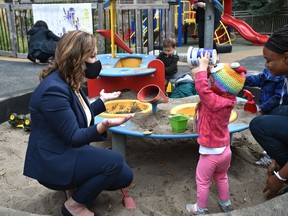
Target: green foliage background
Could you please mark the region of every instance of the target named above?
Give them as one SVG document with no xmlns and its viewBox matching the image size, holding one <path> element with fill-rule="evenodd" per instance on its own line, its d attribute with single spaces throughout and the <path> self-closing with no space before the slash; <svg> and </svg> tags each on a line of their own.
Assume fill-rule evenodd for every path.
<svg viewBox="0 0 288 216">
<path fill-rule="evenodd" d="M 262 15 L 274 15 L 286 10 L 287 12 L 288 8 L 288 1 L 286 0 L 232 0 L 233 6 L 233 11 L 245 11 L 249 12 L 253 14 Z"/>
</svg>

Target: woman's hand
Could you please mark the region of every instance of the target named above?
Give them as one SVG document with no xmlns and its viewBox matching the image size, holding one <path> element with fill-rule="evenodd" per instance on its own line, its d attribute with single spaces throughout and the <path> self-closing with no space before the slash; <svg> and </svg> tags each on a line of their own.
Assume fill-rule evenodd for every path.
<svg viewBox="0 0 288 216">
<path fill-rule="evenodd" d="M 269 174 L 266 181 L 266 185 L 263 191 L 263 193 L 266 193 L 266 195 L 265 195 L 267 199 L 270 199 L 276 196 L 277 194 L 281 189 L 283 185 L 283 181 L 279 180 L 275 175 L 270 175 L 269 177 Z"/>
<path fill-rule="evenodd" d="M 270 176 L 274 175 L 273 171 L 274 172 L 275 171 L 279 171 L 280 170 L 280 166 L 277 164 L 276 160 L 273 159 L 271 163 L 268 167 L 267 171 L 267 175 Z"/>
<path fill-rule="evenodd" d="M 126 116 L 122 118 L 118 118 L 104 119 L 102 122 L 102 123 L 107 129 L 114 126 L 118 126 L 126 122 L 134 116 L 134 114 L 130 114 L 126 115 Z"/>
<path fill-rule="evenodd" d="M 282 187 L 283 185 L 283 181 L 279 180 L 274 174 L 274 171 L 278 171 L 280 168 L 280 167 L 275 160 L 272 160 L 272 161 L 267 170 L 267 174 L 268 176 L 266 181 L 266 185 L 263 191 L 263 193 L 266 193 L 266 198 L 269 199 L 270 199 L 276 196 L 279 191 Z"/>
<path fill-rule="evenodd" d="M 108 130 L 109 128 L 114 126 L 118 126 L 126 122 L 134 116 L 134 114 L 130 114 L 126 115 L 126 116 L 122 118 L 118 118 L 104 119 L 101 123 L 97 124 L 97 128 L 96 126 L 98 133 L 100 133 L 101 134 Z"/>
<path fill-rule="evenodd" d="M 100 98 L 103 102 L 104 103 L 109 100 L 115 99 L 119 97 L 121 93 L 120 91 L 109 93 L 105 93 L 105 91 L 103 88 L 100 92 Z"/>
</svg>

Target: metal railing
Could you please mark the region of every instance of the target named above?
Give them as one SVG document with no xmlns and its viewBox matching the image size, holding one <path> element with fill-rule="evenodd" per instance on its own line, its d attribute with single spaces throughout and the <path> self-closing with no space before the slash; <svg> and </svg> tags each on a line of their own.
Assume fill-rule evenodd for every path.
<svg viewBox="0 0 288 216">
<path fill-rule="evenodd" d="M 280 28 L 285 25 L 288 24 L 288 11 L 282 11 L 280 14 L 267 17 L 267 16 L 260 15 L 256 15 L 249 13 L 245 11 L 236 11 L 232 13 L 232 17 L 233 16 L 238 19 L 244 21 L 248 24 L 257 32 L 261 34 L 266 34 L 270 35 L 272 33 L 277 29 Z"/>
<path fill-rule="evenodd" d="M 116 33 L 133 49 L 135 53 L 148 53 L 148 50 L 152 50 L 155 44 L 155 40 L 159 39 L 158 44 L 161 43 L 159 36 L 154 34 L 153 11 L 155 9 L 161 10 L 163 14 L 161 25 L 162 35 L 170 35 L 165 32 L 176 31 L 169 29 L 167 19 L 168 15 L 171 11 L 168 4 L 158 3 L 160 4 L 151 3 L 153 4 L 131 5 L 117 5 L 117 20 Z M 33 17 L 32 4 L 0 4 L 0 55 L 17 57 L 22 58 L 26 58 L 28 50 L 27 31 L 33 26 Z M 109 10 L 103 8 L 100 3 L 91 3 L 92 13 L 93 32 L 97 36 L 96 29 L 110 29 L 110 23 Z M 110 42 L 102 37 L 98 37 L 98 49 L 99 53 L 107 53 L 111 48 Z M 144 13 L 148 17 L 145 26 L 142 23 Z M 135 32 L 133 34 L 131 23 L 133 20 L 133 28 Z M 131 34 L 135 35 L 131 38 L 126 36 Z"/>
</svg>

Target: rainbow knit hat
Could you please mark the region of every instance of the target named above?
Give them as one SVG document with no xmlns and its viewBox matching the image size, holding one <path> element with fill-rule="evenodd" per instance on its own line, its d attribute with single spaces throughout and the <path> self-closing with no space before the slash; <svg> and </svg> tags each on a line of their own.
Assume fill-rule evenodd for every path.
<svg viewBox="0 0 288 216">
<path fill-rule="evenodd" d="M 219 94 L 228 93 L 235 95 L 237 95 L 242 89 L 244 85 L 245 79 L 246 69 L 238 63 L 236 62 L 230 64 L 224 63 L 220 63 L 211 68 L 211 74 L 213 77 L 214 81 L 211 87 L 216 93 L 218 92 Z"/>
</svg>

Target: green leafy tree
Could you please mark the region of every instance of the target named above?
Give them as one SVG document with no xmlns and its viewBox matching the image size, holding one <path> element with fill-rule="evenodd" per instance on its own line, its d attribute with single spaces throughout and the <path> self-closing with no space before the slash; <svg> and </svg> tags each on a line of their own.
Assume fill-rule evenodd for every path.
<svg viewBox="0 0 288 216">
<path fill-rule="evenodd" d="M 283 11 L 286 6 L 286 10 L 287 8 L 287 0 L 272 0 L 274 1 L 270 1 L 262 7 L 253 11 L 253 13 L 257 14 L 272 15 L 273 15 L 281 13 L 281 11 Z"/>
<path fill-rule="evenodd" d="M 287 10 L 288 5 L 287 0 L 233 0 L 233 10 L 236 11 L 247 11 L 253 14 L 271 15 L 280 13 L 280 12 L 286 8 Z"/>
</svg>

